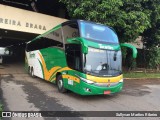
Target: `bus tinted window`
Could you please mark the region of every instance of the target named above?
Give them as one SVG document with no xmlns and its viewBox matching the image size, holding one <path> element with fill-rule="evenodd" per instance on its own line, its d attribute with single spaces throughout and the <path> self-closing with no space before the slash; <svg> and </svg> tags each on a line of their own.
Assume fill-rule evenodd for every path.
<svg viewBox="0 0 160 120">
<path fill-rule="evenodd" d="M 106 26 L 98 24 L 88 23 L 90 22 L 85 22 L 81 21 L 80 24 L 80 28 L 81 36 L 89 40 L 91 40 L 99 42 L 114 43 L 118 43 L 118 38 L 116 34 L 113 30 Z"/>
<path fill-rule="evenodd" d="M 72 23 L 74 24 L 71 24 L 63 26 L 62 30 L 63 28 L 64 42 L 67 43 L 67 41 L 65 41 L 69 38 L 72 38 L 79 37 L 79 33 L 78 24 L 76 23 Z"/>
<path fill-rule="evenodd" d="M 62 31 L 63 30 L 60 29 L 56 30 L 48 34 L 44 35 L 44 37 L 49 39 L 63 43 L 62 32 Z"/>
<path fill-rule="evenodd" d="M 27 51 L 30 51 L 42 49 L 54 46 L 61 47 L 63 47 L 63 42 L 62 38 L 61 29 L 57 29 L 59 30 L 55 31 L 43 36 L 44 37 L 41 37 L 35 40 L 30 42 L 31 43 L 28 43 L 27 47 Z"/>
</svg>

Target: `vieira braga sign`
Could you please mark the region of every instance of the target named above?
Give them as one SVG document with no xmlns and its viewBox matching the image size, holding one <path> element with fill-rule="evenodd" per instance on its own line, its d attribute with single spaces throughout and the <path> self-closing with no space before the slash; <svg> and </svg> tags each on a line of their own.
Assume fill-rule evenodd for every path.
<svg viewBox="0 0 160 120">
<path fill-rule="evenodd" d="M 9 30 L 24 32 L 30 33 L 41 34 L 42 34 L 47 31 L 51 29 L 57 25 L 62 23 L 63 22 L 68 21 L 65 19 L 56 17 L 43 14 L 34 12 L 21 9 L 8 6 L 0 4 L 0 29 Z"/>
<path fill-rule="evenodd" d="M 23 23 L 21 21 L 17 20 L 10 19 L 4 18 L 0 18 L 0 24 L 6 24 L 16 26 L 22 27 L 21 26 L 34 29 L 45 30 L 46 32 L 46 26 L 44 25 L 40 25 L 32 23 L 27 22 Z"/>
</svg>

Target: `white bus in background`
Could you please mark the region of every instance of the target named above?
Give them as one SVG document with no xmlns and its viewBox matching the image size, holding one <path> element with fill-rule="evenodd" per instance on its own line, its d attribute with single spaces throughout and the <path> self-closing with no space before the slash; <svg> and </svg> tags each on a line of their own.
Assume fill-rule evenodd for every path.
<svg viewBox="0 0 160 120">
<path fill-rule="evenodd" d="M 4 56 L 8 56 L 12 54 L 11 53 L 7 47 L 0 47 L 0 64 L 4 63 L 3 62 L 3 58 Z"/>
<path fill-rule="evenodd" d="M 9 55 L 9 49 L 6 47 L 0 47 L 0 55 L 2 56 Z"/>
</svg>

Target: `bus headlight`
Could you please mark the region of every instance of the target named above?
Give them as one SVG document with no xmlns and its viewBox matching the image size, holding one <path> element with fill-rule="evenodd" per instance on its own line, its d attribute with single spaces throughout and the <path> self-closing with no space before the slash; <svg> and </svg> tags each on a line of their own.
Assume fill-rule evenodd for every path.
<svg viewBox="0 0 160 120">
<path fill-rule="evenodd" d="M 93 84 L 95 82 L 81 77 L 77 75 L 75 75 L 83 81 L 89 84 Z"/>
<path fill-rule="evenodd" d="M 118 82 L 123 82 L 123 79 L 122 79 Z"/>
</svg>

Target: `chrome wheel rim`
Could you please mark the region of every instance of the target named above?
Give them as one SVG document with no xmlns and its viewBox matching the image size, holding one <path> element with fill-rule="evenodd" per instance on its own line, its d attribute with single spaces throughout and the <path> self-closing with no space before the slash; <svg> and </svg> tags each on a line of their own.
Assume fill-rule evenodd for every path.
<svg viewBox="0 0 160 120">
<path fill-rule="evenodd" d="M 62 79 L 58 80 L 58 88 L 61 89 L 63 85 L 63 81 L 61 80 Z"/>
</svg>

